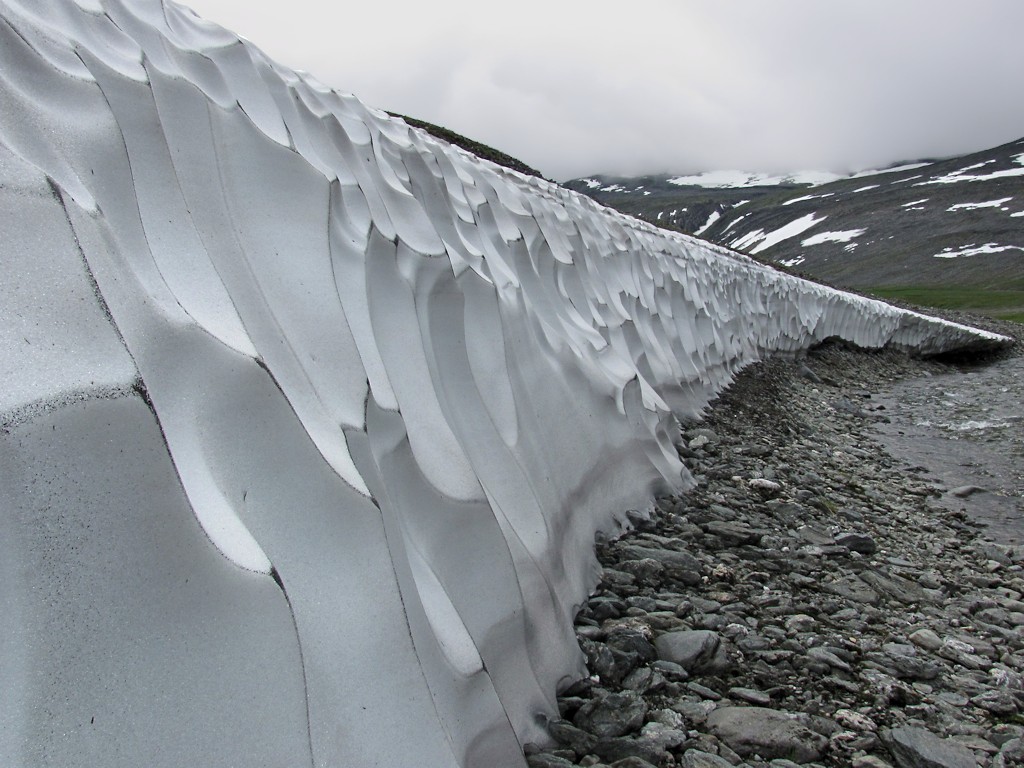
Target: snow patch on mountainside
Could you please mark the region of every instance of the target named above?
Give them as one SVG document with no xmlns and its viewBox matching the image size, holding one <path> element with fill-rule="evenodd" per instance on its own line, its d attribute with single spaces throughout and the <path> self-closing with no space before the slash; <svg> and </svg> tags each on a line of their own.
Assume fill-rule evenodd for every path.
<svg viewBox="0 0 1024 768">
<path fill-rule="evenodd" d="M 708 188 L 740 188 L 766 186 L 776 186 L 782 184 L 805 185 L 815 186 L 843 178 L 840 174 L 818 171 L 802 171 L 783 175 L 764 173 L 754 173 L 736 170 L 720 170 L 668 178 L 668 183 L 681 186 L 696 186 Z"/>
<path fill-rule="evenodd" d="M 766 233 L 761 229 L 754 230 L 732 241 L 730 247 L 756 254 L 761 252 L 785 240 L 800 234 L 824 220 L 825 216 L 818 217 L 813 213 L 809 213 L 771 232 Z"/>
<path fill-rule="evenodd" d="M 1002 208 L 1008 202 L 1014 198 L 1012 196 L 1004 198 L 982 202 L 957 203 L 951 206 L 946 211 L 952 212 L 964 210 L 975 210 L 987 208 Z"/>
<path fill-rule="evenodd" d="M 736 170 L 718 170 L 677 176 L 667 179 L 668 183 L 680 186 L 693 186 L 709 188 L 739 188 L 786 185 L 818 186 L 847 178 L 856 179 L 911 170 L 926 167 L 932 163 L 914 163 L 883 169 L 870 169 L 851 174 L 845 174 L 826 171 L 801 171 L 785 174 L 759 173 Z M 870 185 L 854 191 L 863 191 L 877 187 L 879 185 Z M 581 180 L 590 186 L 591 179 Z M 603 191 L 622 191 L 617 189 Z"/>
<path fill-rule="evenodd" d="M 802 240 L 801 245 L 805 247 L 831 242 L 842 243 L 849 242 L 855 238 L 859 237 L 865 233 L 867 229 L 855 229 L 851 230 L 824 232 L 812 236 L 806 239 Z"/>
<path fill-rule="evenodd" d="M 721 217 L 721 213 L 718 211 L 713 211 L 709 216 L 707 220 L 694 234 L 695 236 L 699 236 L 708 229 Z"/>
<path fill-rule="evenodd" d="M 782 203 L 783 206 L 787 206 L 795 203 L 807 201 L 815 199 L 820 199 L 832 197 L 834 193 L 824 193 L 820 195 L 806 195 L 788 200 Z"/>
<path fill-rule="evenodd" d="M 939 176 L 915 184 L 915 186 L 924 186 L 932 184 L 952 184 L 964 182 L 981 182 L 1020 176 L 1024 176 L 1024 167 L 1004 169 L 983 174 L 973 174 L 968 171 L 976 170 L 994 161 L 987 161 L 976 164 Z M 1024 154 L 1014 156 L 1013 161 L 1024 166 Z"/>
<path fill-rule="evenodd" d="M 941 252 L 933 255 L 937 258 L 947 259 L 997 253 L 1013 250 L 1024 251 L 1023 247 L 1008 245 L 999 245 L 996 243 L 988 243 L 981 245 L 969 244 L 958 249 L 946 248 Z"/>
</svg>

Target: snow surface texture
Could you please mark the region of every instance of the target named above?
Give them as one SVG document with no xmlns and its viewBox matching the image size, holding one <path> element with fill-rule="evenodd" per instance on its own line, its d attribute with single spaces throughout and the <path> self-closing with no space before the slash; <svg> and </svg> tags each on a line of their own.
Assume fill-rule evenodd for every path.
<svg viewBox="0 0 1024 768">
<path fill-rule="evenodd" d="M 623 512 L 691 482 L 673 447 L 677 417 L 695 417 L 738 369 L 770 352 L 792 352 L 834 335 L 870 347 L 893 344 L 927 353 L 1001 342 L 996 337 L 792 279 L 730 252 L 626 218 L 550 183 L 495 167 L 270 61 L 248 43 L 160 0 L 0 0 L 0 254 L 4 265 L 0 461 L 3 473 L 0 764 L 5 766 L 150 765 L 510 766 L 522 764 L 521 743 L 544 739 L 541 717 L 555 715 L 555 686 L 584 672 L 571 627 L 573 609 L 597 580 L 594 532 L 618 530 Z"/>
</svg>

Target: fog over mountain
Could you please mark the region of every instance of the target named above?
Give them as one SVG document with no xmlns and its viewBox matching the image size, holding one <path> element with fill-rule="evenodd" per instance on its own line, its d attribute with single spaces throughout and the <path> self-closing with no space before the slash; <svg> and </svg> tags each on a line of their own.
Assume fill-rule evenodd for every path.
<svg viewBox="0 0 1024 768">
<path fill-rule="evenodd" d="M 806 169 L 848 172 L 924 157 L 940 157 L 993 147 L 1024 134 L 1024 101 L 1016 97 L 1024 61 L 1019 31 L 1024 28 L 1024 5 L 1014 0 L 983 0 L 973 3 L 867 0 L 735 0 L 726 4 L 687 0 L 640 0 L 627 6 L 525 0 L 496 15 L 467 0 L 426 4 L 405 0 L 388 3 L 333 4 L 312 0 L 189 0 L 196 12 L 242 33 L 285 65 L 310 71 L 324 83 L 359 94 L 366 103 L 435 122 L 509 152 L 557 180 L 596 174 L 688 173 L 725 168 L 778 173 Z"/>
</svg>

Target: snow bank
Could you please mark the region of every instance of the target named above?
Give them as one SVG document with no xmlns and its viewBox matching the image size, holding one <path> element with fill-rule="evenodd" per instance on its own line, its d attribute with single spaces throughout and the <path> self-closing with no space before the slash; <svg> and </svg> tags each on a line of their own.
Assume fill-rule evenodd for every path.
<svg viewBox="0 0 1024 768">
<path fill-rule="evenodd" d="M 998 338 L 780 275 L 744 257 L 623 217 L 555 185 L 497 168 L 271 61 L 245 41 L 160 0 L 0 0 L 0 251 L 4 264 L 0 457 L 4 477 L 0 564 L 4 580 L 0 760 L 2 765 L 170 765 L 507 766 L 521 764 L 521 743 L 544 738 L 542 718 L 555 714 L 555 686 L 584 672 L 571 628 L 572 610 L 598 578 L 594 532 L 616 530 L 623 512 L 692 483 L 675 450 L 676 417 L 694 417 L 740 368 L 771 352 L 792 352 L 834 335 L 868 346 L 894 344 L 929 352 L 1001 342 Z"/>
</svg>

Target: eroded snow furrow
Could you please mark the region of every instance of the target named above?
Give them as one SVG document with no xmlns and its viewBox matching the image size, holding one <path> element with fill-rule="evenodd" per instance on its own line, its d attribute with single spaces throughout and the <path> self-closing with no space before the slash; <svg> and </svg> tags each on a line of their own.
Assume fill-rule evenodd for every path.
<svg viewBox="0 0 1024 768">
<path fill-rule="evenodd" d="M 623 525 L 622 510 L 645 508 L 655 493 L 692 483 L 674 448 L 677 417 L 695 417 L 740 368 L 772 352 L 793 352 L 835 335 L 868 347 L 892 344 L 929 353 L 1002 343 L 998 337 L 795 280 L 740 255 L 621 216 L 554 184 L 496 167 L 271 61 L 248 43 L 161 0 L 0 0 L 0 213 L 3 217 L 5 387 L 1 404 L 5 518 L 0 536 L 6 607 L 17 628 L 5 644 L 0 764 L 171 764 L 281 764 L 480 766 L 520 764 L 522 743 L 544 739 L 540 715 L 555 713 L 555 685 L 583 671 L 569 620 L 595 579 L 594 534 Z M 130 393 L 140 376 L 157 419 Z M 67 216 L 47 188 L 60 189 Z"/>
</svg>

